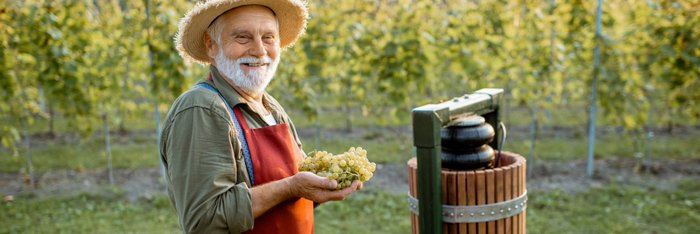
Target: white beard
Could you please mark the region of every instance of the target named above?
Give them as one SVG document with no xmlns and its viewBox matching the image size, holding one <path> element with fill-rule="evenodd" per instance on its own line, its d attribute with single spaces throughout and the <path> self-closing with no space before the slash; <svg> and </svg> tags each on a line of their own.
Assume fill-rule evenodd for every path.
<svg viewBox="0 0 700 234">
<path fill-rule="evenodd" d="M 216 58 L 216 68 L 228 79 L 236 86 L 242 89 L 243 91 L 257 94 L 262 93 L 269 83 L 273 78 L 279 63 L 279 56 L 274 60 L 267 55 L 260 59 L 253 57 L 242 57 L 234 61 L 226 56 L 222 48 L 220 48 Z M 244 72 L 241 68 L 241 63 L 267 63 L 269 64 L 266 70 L 262 72 L 256 71 L 252 71 L 248 73 Z"/>
</svg>

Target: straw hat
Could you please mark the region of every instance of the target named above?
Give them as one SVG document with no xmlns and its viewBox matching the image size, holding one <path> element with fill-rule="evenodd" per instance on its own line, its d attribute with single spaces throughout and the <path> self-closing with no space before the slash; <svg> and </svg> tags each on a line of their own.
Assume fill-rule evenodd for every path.
<svg viewBox="0 0 700 234">
<path fill-rule="evenodd" d="M 285 48 L 290 47 L 296 40 L 300 36 L 304 33 L 308 16 L 305 0 L 210 0 L 196 4 L 185 16 L 180 22 L 178 33 L 175 38 L 175 44 L 180 54 L 183 58 L 188 59 L 204 64 L 208 64 L 209 60 L 204 42 L 204 34 L 207 30 L 210 24 L 219 16 L 227 11 L 240 6 L 249 5 L 262 5 L 271 9 L 275 14 L 279 21 L 280 47 Z"/>
</svg>

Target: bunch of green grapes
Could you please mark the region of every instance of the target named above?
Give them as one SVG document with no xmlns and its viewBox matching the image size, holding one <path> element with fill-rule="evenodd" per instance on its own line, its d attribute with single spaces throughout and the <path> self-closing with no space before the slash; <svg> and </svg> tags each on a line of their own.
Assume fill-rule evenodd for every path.
<svg viewBox="0 0 700 234">
<path fill-rule="evenodd" d="M 320 176 L 338 181 L 337 189 L 342 189 L 350 186 L 354 180 L 359 180 L 363 182 L 368 180 L 372 177 L 377 165 L 371 162 L 367 159 L 367 151 L 359 147 L 352 147 L 346 152 L 341 154 L 335 155 L 325 151 L 316 151 L 309 154 L 299 165 L 299 171 L 308 171 L 316 174 Z"/>
</svg>

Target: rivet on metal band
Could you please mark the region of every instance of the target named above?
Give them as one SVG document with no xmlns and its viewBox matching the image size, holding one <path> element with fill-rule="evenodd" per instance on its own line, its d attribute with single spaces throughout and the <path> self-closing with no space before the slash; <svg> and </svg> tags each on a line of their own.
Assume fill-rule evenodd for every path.
<svg viewBox="0 0 700 234">
<path fill-rule="evenodd" d="M 443 222 L 450 223 L 470 223 L 494 221 L 516 215 L 520 213 L 526 208 L 527 198 L 527 190 L 520 196 L 510 200 L 491 204 L 466 206 L 442 205 L 443 215 Z M 419 201 L 408 193 L 408 200 L 410 209 L 412 213 L 419 215 L 418 205 Z M 462 214 L 469 214 L 469 216 L 463 215 Z M 459 216 L 454 214 L 460 214 Z"/>
</svg>

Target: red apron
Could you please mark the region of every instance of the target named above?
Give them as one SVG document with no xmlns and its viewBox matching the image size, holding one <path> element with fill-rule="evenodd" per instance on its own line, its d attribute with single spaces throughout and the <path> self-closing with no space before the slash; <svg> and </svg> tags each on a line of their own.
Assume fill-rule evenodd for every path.
<svg viewBox="0 0 700 234">
<path fill-rule="evenodd" d="M 302 158 L 286 123 L 254 129 L 250 129 L 240 109 L 234 108 L 235 116 L 239 121 L 245 135 L 252 160 L 255 184 L 260 185 L 294 175 L 298 172 L 298 164 Z M 304 198 L 294 198 L 281 203 L 266 212 L 254 220 L 254 228 L 246 233 L 297 233 L 302 234 L 313 233 L 313 202 Z"/>
</svg>

